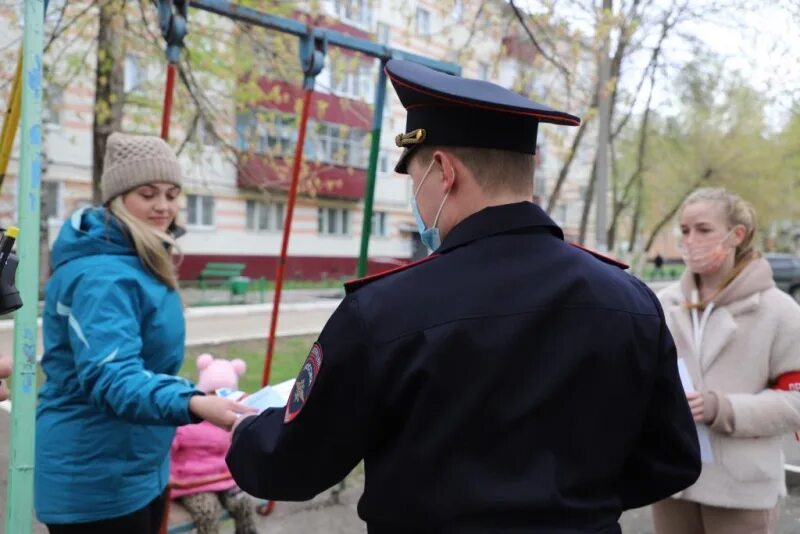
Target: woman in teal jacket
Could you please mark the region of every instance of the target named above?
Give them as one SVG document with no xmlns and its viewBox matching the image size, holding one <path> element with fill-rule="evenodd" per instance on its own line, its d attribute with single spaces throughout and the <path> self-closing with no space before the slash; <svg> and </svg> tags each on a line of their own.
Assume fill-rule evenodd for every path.
<svg viewBox="0 0 800 534">
<path fill-rule="evenodd" d="M 79 210 L 64 225 L 52 250 L 53 275 L 47 287 L 43 320 L 44 354 L 41 365 L 47 378 L 39 393 L 36 427 L 35 504 L 38 518 L 47 525 L 51 533 L 82 533 L 140 534 L 157 533 L 164 507 L 163 496 L 169 477 L 169 453 L 175 426 L 206 420 L 227 430 L 246 408 L 222 397 L 205 396 L 186 380 L 176 376 L 184 359 L 185 324 L 171 254 L 181 184 L 179 167 L 173 151 L 160 138 L 114 134 L 109 137 L 103 176 L 103 206 Z"/>
</svg>

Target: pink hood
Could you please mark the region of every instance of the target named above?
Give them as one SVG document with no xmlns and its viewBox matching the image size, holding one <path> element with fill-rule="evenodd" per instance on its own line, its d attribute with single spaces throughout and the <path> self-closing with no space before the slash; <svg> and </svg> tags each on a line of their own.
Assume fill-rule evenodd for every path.
<svg viewBox="0 0 800 534">
<path fill-rule="evenodd" d="M 178 428 L 172 445 L 171 452 L 170 478 L 172 482 L 189 483 L 221 475 L 229 475 L 225 459 L 230 443 L 230 437 L 229 433 L 205 421 L 198 424 L 187 425 Z M 175 487 L 170 493 L 173 498 L 197 493 L 222 491 L 234 487 L 235 483 L 231 477 L 223 480 L 209 483 L 200 486 L 188 488 Z"/>
</svg>

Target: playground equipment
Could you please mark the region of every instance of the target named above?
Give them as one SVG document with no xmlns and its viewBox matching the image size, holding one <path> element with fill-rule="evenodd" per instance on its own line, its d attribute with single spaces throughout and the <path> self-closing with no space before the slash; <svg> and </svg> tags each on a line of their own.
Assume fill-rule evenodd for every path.
<svg viewBox="0 0 800 534">
<path fill-rule="evenodd" d="M 300 40 L 300 59 L 303 72 L 303 102 L 298 140 L 295 152 L 276 281 L 276 287 L 262 385 L 266 385 L 269 380 L 289 240 L 310 107 L 314 92 L 315 79 L 323 67 L 327 46 L 337 46 L 379 59 L 366 189 L 364 197 L 365 205 L 357 276 L 363 276 L 366 271 L 377 165 L 386 89 L 385 62 L 393 58 L 414 61 L 451 74 L 460 74 L 460 67 L 343 34 L 337 31 L 311 26 L 296 20 L 275 16 L 222 0 L 158 0 L 160 28 L 167 43 L 168 60 L 161 133 L 162 138 L 168 138 L 174 84 L 180 53 L 188 28 L 188 6 L 253 25 L 294 35 Z M 22 240 L 18 243 L 20 275 L 18 285 L 21 301 L 38 302 L 39 236 L 42 132 L 41 125 L 44 14 L 47 6 L 46 0 L 26 0 L 25 5 L 23 42 L 0 140 L 0 188 L 9 162 L 18 122 L 21 117 L 18 210 Z M 37 306 L 22 307 L 15 315 L 14 348 L 14 373 L 12 383 L 12 434 L 6 521 L 6 532 L 25 533 L 32 530 L 33 504 L 34 428 L 36 393 Z"/>
<path fill-rule="evenodd" d="M 14 346 L 14 367 L 11 396 L 14 408 L 11 415 L 11 449 L 10 453 L 5 533 L 30 533 L 32 526 L 34 445 L 34 420 L 36 397 L 36 363 L 37 307 L 34 303 L 38 301 L 40 194 L 41 171 L 41 116 L 43 33 L 45 4 L 44 0 L 27 0 L 25 6 L 22 61 L 14 83 L 17 93 L 10 101 L 12 112 L 6 119 L 3 132 L 3 151 L 7 146 L 9 155 L 16 128 L 8 125 L 9 120 L 21 114 L 18 210 L 22 239 L 18 242 L 19 262 L 19 278 L 17 284 L 21 300 L 31 304 L 20 309 L 15 313 Z M 6 163 L 0 162 L 0 177 L 5 174 L 7 162 L 6 152 L 2 152 Z M 14 98 L 20 99 L 19 112 L 14 112 Z"/>
<path fill-rule="evenodd" d="M 368 162 L 367 182 L 364 198 L 365 202 L 357 276 L 364 276 L 366 272 L 374 197 L 374 193 L 386 88 L 385 62 L 392 58 L 413 61 L 447 73 L 459 75 L 462 69 L 457 65 L 401 51 L 364 39 L 355 38 L 333 30 L 311 26 L 299 21 L 269 14 L 223 0 L 159 0 L 159 14 L 162 33 L 167 43 L 168 65 L 164 114 L 162 118 L 162 136 L 169 131 L 169 115 L 167 106 L 171 106 L 174 75 L 174 64 L 178 61 L 180 48 L 188 28 L 186 5 L 260 27 L 290 34 L 300 39 L 300 60 L 303 73 L 303 102 L 284 224 L 280 257 L 276 274 L 274 300 L 264 369 L 262 377 L 262 386 L 268 383 L 273 355 L 286 261 L 310 105 L 314 90 L 315 77 L 322 71 L 328 46 L 336 46 L 380 59 L 374 103 L 371 146 Z"/>
<path fill-rule="evenodd" d="M 262 387 L 269 382 L 289 242 L 298 186 L 310 107 L 314 92 L 315 78 L 322 70 L 328 46 L 336 46 L 379 59 L 366 187 L 364 198 L 364 211 L 357 276 L 361 277 L 366 274 L 375 185 L 386 89 L 385 62 L 393 58 L 414 61 L 449 74 L 460 75 L 460 66 L 404 52 L 364 39 L 355 38 L 333 30 L 311 26 L 296 20 L 268 14 L 223 0 L 160 0 L 158 5 L 161 30 L 167 44 L 168 67 L 162 121 L 162 138 L 168 137 L 175 68 L 188 26 L 187 19 L 189 6 L 263 28 L 275 30 L 296 36 L 300 42 L 299 52 L 303 78 L 303 98 L 284 223 L 280 256 L 277 267 L 273 305 L 262 379 Z M 263 512 L 268 514 L 275 504 L 270 501 Z"/>
</svg>

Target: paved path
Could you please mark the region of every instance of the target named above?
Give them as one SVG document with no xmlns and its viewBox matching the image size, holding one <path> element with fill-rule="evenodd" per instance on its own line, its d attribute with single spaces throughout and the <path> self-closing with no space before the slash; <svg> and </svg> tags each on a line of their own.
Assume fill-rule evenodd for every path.
<svg viewBox="0 0 800 534">
<path fill-rule="evenodd" d="M 260 338 L 266 338 L 269 332 L 272 304 L 252 304 L 233 306 L 214 306 L 186 309 L 187 345 L 191 346 Z M 336 298 L 300 302 L 292 302 L 281 305 L 277 332 L 278 336 L 314 334 L 320 331 L 340 301 Z M 0 354 L 13 354 L 13 320 L 1 320 L 0 325 Z M 42 347 L 41 324 L 38 336 L 37 354 L 41 355 Z"/>
</svg>

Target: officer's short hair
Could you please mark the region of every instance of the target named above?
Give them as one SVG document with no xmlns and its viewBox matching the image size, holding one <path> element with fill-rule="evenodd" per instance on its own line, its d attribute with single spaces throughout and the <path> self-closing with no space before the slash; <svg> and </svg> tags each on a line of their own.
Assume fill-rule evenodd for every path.
<svg viewBox="0 0 800 534">
<path fill-rule="evenodd" d="M 445 146 L 438 147 L 432 146 L 420 146 L 414 153 L 412 157 L 426 167 L 437 149 L 450 154 L 459 160 L 470 170 L 481 189 L 488 194 L 510 193 L 531 196 L 533 192 L 533 180 L 535 165 L 535 156 L 531 154 L 494 149 Z"/>
</svg>

